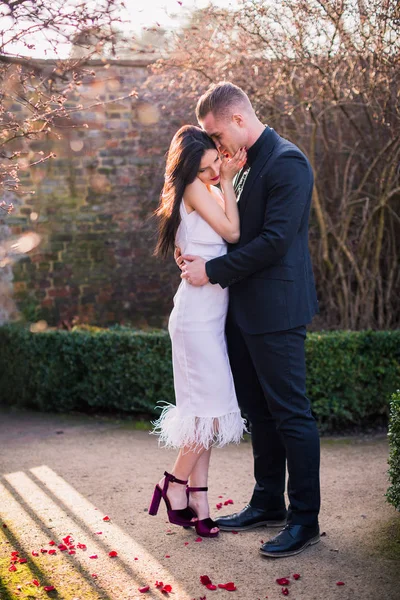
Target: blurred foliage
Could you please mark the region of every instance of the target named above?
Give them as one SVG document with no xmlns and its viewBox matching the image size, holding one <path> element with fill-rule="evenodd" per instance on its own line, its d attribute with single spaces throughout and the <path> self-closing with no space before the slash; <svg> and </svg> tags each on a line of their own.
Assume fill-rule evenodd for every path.
<svg viewBox="0 0 400 600">
<path fill-rule="evenodd" d="M 174 402 L 170 339 L 167 332 L 159 330 L 144 332 L 120 326 L 109 329 L 90 327 L 76 327 L 71 331 L 51 330 L 37 334 L 17 325 L 0 326 L 0 375 L 1 403 L 11 405 L 63 412 L 74 410 L 87 411 L 91 410 L 154 414 L 157 401 Z M 336 431 L 354 426 L 363 427 L 384 423 L 388 415 L 388 398 L 400 385 L 400 331 L 380 332 L 343 332 L 309 333 L 306 344 L 307 372 L 307 390 L 321 431 Z"/>
<path fill-rule="evenodd" d="M 315 178 L 310 226 L 310 247 L 321 312 L 316 323 L 317 329 L 386 330 L 399 328 L 400 319 L 400 281 L 399 258 L 400 220 L 400 102 L 400 5 L 398 0 L 320 0 L 273 2 L 269 0 L 237 0 L 232 11 L 214 5 L 194 13 L 186 28 L 177 31 L 168 56 L 157 61 L 147 82 L 149 99 L 157 99 L 167 125 L 159 131 L 160 136 L 172 136 L 173 130 L 188 121 L 195 122 L 194 108 L 199 97 L 211 83 L 229 80 L 242 87 L 248 95 L 260 120 L 297 145 L 309 158 Z"/>
</svg>

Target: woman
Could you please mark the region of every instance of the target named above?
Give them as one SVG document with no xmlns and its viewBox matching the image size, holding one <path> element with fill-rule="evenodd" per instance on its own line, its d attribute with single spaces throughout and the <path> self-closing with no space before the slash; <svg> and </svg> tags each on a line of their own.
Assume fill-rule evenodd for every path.
<svg viewBox="0 0 400 600">
<path fill-rule="evenodd" d="M 224 331 L 228 300 L 228 290 L 209 284 L 202 287 L 192 287 L 189 282 L 183 279 L 174 298 L 174 307 L 169 320 L 169 332 L 171 337 L 176 405 L 166 405 L 155 425 L 154 432 L 167 447 L 179 448 L 179 453 L 171 474 L 166 472 L 164 477 L 155 488 L 149 514 L 156 515 L 162 497 L 165 501 L 170 522 L 184 526 L 194 525 L 198 534 L 207 537 L 215 537 L 220 532 L 209 516 L 209 506 L 206 492 L 211 449 L 213 445 L 222 446 L 230 442 L 240 442 L 245 426 L 238 407 L 227 351 Z M 156 213 L 159 218 L 158 241 L 155 254 L 165 256 L 178 245 L 184 254 L 197 254 L 208 260 L 226 253 L 226 242 L 235 243 L 239 238 L 239 216 L 233 184 L 233 177 L 246 162 L 246 152 L 241 148 L 231 159 L 221 158 L 213 141 L 198 127 L 185 125 L 174 135 L 168 152 L 164 185 L 159 206 Z M 220 182 L 222 193 L 214 186 Z"/>
</svg>

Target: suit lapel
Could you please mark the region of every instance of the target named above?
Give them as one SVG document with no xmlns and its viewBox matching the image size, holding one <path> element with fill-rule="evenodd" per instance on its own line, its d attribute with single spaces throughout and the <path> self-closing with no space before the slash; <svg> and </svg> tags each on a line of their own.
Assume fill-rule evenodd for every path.
<svg viewBox="0 0 400 600">
<path fill-rule="evenodd" d="M 267 130 L 264 143 L 260 149 L 255 161 L 251 167 L 247 177 L 238 203 L 240 215 L 242 219 L 248 201 L 251 190 L 265 164 L 269 158 L 279 137 L 277 133 L 271 128 L 267 127 Z"/>
</svg>

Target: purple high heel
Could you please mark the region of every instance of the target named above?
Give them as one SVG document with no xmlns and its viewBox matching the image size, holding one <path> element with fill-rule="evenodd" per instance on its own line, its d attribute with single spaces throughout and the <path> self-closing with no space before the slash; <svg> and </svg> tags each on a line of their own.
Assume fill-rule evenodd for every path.
<svg viewBox="0 0 400 600">
<path fill-rule="evenodd" d="M 215 532 L 210 532 L 214 528 L 218 528 L 218 525 L 209 517 L 201 520 L 197 519 L 198 520 L 191 524 L 195 525 L 196 532 L 199 536 L 213 538 L 219 536 L 219 531 Z M 190 492 L 207 492 L 209 487 L 187 487 L 186 489 L 188 500 Z"/>
<path fill-rule="evenodd" d="M 165 478 L 163 488 L 161 488 L 158 483 L 155 487 L 148 513 L 151 515 L 157 515 L 161 499 L 163 498 L 166 505 L 168 518 L 170 523 L 185 527 L 193 525 L 192 519 L 197 517 L 196 516 L 195 512 L 188 506 L 183 509 L 172 509 L 170 502 L 167 496 L 167 491 L 170 483 L 178 483 L 183 485 L 187 485 L 187 481 L 177 479 L 174 475 L 164 472 Z"/>
</svg>

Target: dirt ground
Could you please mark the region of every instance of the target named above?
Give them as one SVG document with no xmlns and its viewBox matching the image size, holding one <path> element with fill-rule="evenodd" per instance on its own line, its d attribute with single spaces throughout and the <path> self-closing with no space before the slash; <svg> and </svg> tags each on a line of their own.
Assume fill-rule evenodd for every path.
<svg viewBox="0 0 400 600">
<path fill-rule="evenodd" d="M 282 587 L 276 583 L 276 578 L 289 577 L 289 598 L 293 600 L 335 599 L 394 600 L 400 598 L 400 517 L 386 501 L 388 447 L 385 435 L 322 439 L 322 483 L 321 542 L 298 556 L 284 559 L 267 559 L 258 554 L 260 543 L 277 532 L 264 528 L 236 534 L 222 532 L 218 538 L 196 541 L 196 532 L 168 525 L 164 506 L 157 517 L 149 517 L 147 511 L 153 488 L 164 470 L 172 466 L 176 453 L 157 448 L 157 439 L 131 422 L 99 418 L 40 414 L 26 411 L 0 411 L 0 600 L 53 598 L 73 600 L 137 600 L 141 598 L 170 598 L 174 600 L 222 600 L 230 596 L 239 600 L 276 600 L 283 597 Z M 247 503 L 253 486 L 251 445 L 248 441 L 213 452 L 210 479 L 210 501 L 214 514 L 228 514 Z M 230 592 L 225 589 L 209 590 L 200 583 L 200 575 L 208 575 L 215 585 L 234 582 L 237 590 Z M 75 554 L 56 548 L 68 534 L 73 537 Z M 15 564 L 16 571 L 9 571 L 11 551 L 16 551 L 28 562 Z M 235 503 L 217 511 L 215 505 L 229 499 Z M 138 587 L 150 586 L 148 593 L 139 593 Z M 43 586 L 55 586 L 55 591 L 46 592 Z M 164 590 L 155 586 L 156 581 L 163 582 Z M 109 551 L 117 551 L 117 557 L 109 557 Z M 292 577 L 295 573 L 302 575 L 297 581 Z M 57 550 L 55 556 L 48 553 L 49 549 Z"/>
</svg>

